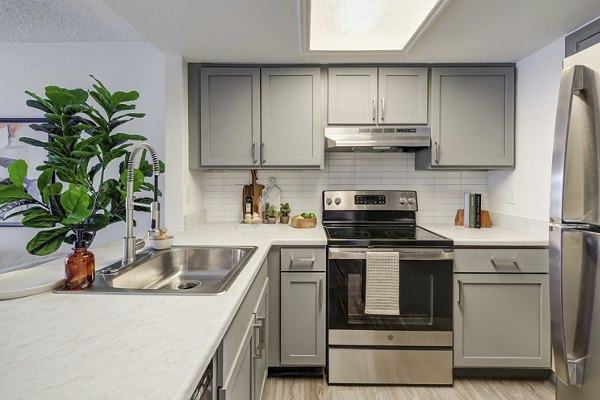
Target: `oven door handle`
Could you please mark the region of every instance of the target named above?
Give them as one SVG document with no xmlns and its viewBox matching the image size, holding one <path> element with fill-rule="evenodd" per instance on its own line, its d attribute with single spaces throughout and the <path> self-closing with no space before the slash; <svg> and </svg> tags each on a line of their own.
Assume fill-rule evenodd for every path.
<svg viewBox="0 0 600 400">
<path fill-rule="evenodd" d="M 454 254 L 452 249 L 412 248 L 414 249 L 399 249 L 395 248 L 385 249 L 381 248 L 377 249 L 355 248 L 329 248 L 329 259 L 352 260 L 366 260 L 367 256 L 367 252 L 385 251 L 394 252 L 398 252 L 400 260 L 454 260 Z"/>
</svg>

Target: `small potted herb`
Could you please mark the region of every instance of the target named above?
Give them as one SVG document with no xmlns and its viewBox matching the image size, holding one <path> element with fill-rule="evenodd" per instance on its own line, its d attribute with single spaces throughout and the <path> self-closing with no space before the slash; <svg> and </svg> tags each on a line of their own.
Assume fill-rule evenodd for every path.
<svg viewBox="0 0 600 400">
<path fill-rule="evenodd" d="M 266 209 L 265 213 L 269 224 L 274 224 L 276 223 L 278 218 L 278 214 L 279 214 L 277 210 L 274 206 L 270 206 Z"/>
<path fill-rule="evenodd" d="M 291 211 L 290 207 L 288 203 L 283 203 L 285 204 L 281 204 L 280 211 L 280 223 L 283 224 L 288 224 L 289 222 L 289 216 L 291 212 Z"/>
</svg>

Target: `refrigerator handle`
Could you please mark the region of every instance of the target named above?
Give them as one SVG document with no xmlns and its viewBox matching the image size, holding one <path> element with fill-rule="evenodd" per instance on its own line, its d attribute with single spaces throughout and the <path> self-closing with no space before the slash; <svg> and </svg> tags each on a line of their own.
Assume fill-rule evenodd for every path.
<svg viewBox="0 0 600 400">
<path fill-rule="evenodd" d="M 589 355 L 588 351 L 590 339 L 595 294 L 596 272 L 598 261 L 598 236 L 580 232 L 583 237 L 582 244 L 581 265 L 565 265 L 564 267 L 572 272 L 574 268 L 581 268 L 580 277 L 578 288 L 579 293 L 571 293 L 569 297 L 577 296 L 577 305 L 575 327 L 567 327 L 565 322 L 564 307 L 565 287 L 563 283 L 563 255 L 564 247 L 562 241 L 564 231 L 560 227 L 552 226 L 550 236 L 550 295 L 551 317 L 551 333 L 555 359 L 555 366 L 557 377 L 567 385 L 581 386 L 583 382 L 586 362 Z M 567 340 L 567 332 L 573 334 L 572 340 Z M 572 344 L 570 349 L 567 343 Z"/>
<path fill-rule="evenodd" d="M 598 113 L 596 101 L 596 89 L 593 71 L 582 65 L 575 65 L 566 69 L 562 72 L 560 84 L 556 119 L 552 162 L 551 181 L 550 223 L 562 224 L 563 218 L 564 186 L 567 144 L 574 96 L 578 96 L 592 102 L 593 113 Z"/>
</svg>

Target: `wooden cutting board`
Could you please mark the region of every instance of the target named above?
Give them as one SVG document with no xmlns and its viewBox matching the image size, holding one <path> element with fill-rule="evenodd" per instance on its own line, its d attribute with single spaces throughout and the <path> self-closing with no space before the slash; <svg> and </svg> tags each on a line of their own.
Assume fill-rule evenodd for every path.
<svg viewBox="0 0 600 400">
<path fill-rule="evenodd" d="M 264 189 L 264 185 L 258 184 L 257 181 L 257 169 L 250 170 L 251 176 L 251 185 L 244 185 L 243 189 L 242 198 L 242 216 L 244 215 L 245 207 L 245 199 L 249 193 L 252 199 L 253 207 L 253 212 L 259 213 L 259 201 L 262 194 L 262 190 Z"/>
</svg>

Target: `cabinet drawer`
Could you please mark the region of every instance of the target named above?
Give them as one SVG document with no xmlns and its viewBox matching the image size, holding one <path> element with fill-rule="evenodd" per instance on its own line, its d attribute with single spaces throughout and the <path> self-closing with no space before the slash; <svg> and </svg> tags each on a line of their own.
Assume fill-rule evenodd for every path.
<svg viewBox="0 0 600 400">
<path fill-rule="evenodd" d="M 326 253 L 324 248 L 281 248 L 281 271 L 325 271 L 326 257 Z"/>
<path fill-rule="evenodd" d="M 549 269 L 549 260 L 548 249 L 522 249 L 517 248 L 509 249 L 498 249 L 483 248 L 479 249 L 454 249 L 455 265 L 454 272 L 502 273 L 547 273 Z"/>
</svg>

